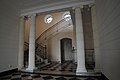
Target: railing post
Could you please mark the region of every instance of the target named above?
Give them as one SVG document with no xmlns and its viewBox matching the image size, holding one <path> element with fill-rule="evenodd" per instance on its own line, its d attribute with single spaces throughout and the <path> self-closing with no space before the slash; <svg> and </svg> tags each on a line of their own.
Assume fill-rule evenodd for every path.
<svg viewBox="0 0 120 80">
<path fill-rule="evenodd" d="M 47 49 L 45 44 L 45 59 L 47 59 L 47 50 L 46 52 Z"/>
</svg>

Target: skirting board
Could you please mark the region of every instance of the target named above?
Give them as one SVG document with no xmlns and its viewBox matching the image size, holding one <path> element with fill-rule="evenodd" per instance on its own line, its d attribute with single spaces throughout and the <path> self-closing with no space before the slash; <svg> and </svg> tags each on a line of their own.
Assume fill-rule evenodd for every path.
<svg viewBox="0 0 120 80">
<path fill-rule="evenodd" d="M 16 68 L 14 69 L 2 72 L 0 72 L 0 77 L 3 76 L 8 75 L 17 71 L 18 71 L 18 68 Z"/>
</svg>

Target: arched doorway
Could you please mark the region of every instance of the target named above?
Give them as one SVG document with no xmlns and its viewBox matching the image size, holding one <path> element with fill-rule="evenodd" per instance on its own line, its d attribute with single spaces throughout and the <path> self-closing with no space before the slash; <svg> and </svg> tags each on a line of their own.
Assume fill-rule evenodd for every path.
<svg viewBox="0 0 120 80">
<path fill-rule="evenodd" d="M 68 38 L 64 38 L 60 40 L 61 50 L 61 63 L 65 62 L 66 61 L 72 61 L 73 58 L 72 53 L 72 39 Z"/>
</svg>

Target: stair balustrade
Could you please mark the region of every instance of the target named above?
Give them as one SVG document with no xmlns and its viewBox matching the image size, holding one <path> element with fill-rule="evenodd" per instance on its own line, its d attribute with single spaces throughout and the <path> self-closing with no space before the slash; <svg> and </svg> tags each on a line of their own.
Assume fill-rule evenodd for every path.
<svg viewBox="0 0 120 80">
<path fill-rule="evenodd" d="M 64 19 L 63 19 L 57 23 L 42 33 L 36 40 L 37 43 L 40 44 L 44 44 L 50 39 L 54 37 L 61 32 L 67 29 L 72 25 L 72 21 L 71 20 L 67 21 Z"/>
<path fill-rule="evenodd" d="M 87 69 L 92 69 L 93 70 L 95 66 L 95 62 L 94 53 L 94 49 L 85 49 L 85 53 L 86 59 L 85 58 L 86 66 Z"/>
<path fill-rule="evenodd" d="M 51 39 L 52 38 L 58 34 L 66 29 L 67 29 L 72 25 L 72 21 L 71 20 L 67 21 L 64 19 L 62 19 L 62 20 L 55 24 L 51 27 L 45 31 L 36 39 L 35 54 L 35 65 L 37 66 L 42 62 L 44 62 L 44 59 L 47 59 L 47 48 L 45 44 L 47 40 Z M 29 43 L 25 42 L 24 43 L 24 66 L 27 67 L 28 66 L 28 62 L 29 50 Z"/>
</svg>

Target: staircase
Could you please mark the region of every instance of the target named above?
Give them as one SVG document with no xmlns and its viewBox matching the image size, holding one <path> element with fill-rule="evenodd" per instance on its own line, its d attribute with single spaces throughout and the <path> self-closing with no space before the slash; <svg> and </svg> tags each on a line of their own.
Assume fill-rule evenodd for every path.
<svg viewBox="0 0 120 80">
<path fill-rule="evenodd" d="M 70 28 L 72 25 L 72 21 L 71 20 L 67 21 L 64 19 L 62 19 L 62 20 L 52 26 L 41 34 L 36 40 L 37 43 L 39 44 L 43 44 L 43 45 L 50 39 L 54 37 L 58 34 L 68 29 L 70 29 Z"/>
<path fill-rule="evenodd" d="M 39 64 L 47 63 L 48 62 L 47 55 L 47 49 L 46 44 L 47 40 L 48 40 L 52 38 L 61 32 L 67 29 L 72 25 L 72 21 L 71 20 L 67 21 L 64 19 L 55 24 L 51 27 L 45 31 L 36 39 L 35 54 L 35 66 L 38 67 L 41 65 Z M 27 68 L 28 67 L 28 63 L 29 49 L 29 43 L 25 42 L 24 42 L 24 67 Z"/>
<path fill-rule="evenodd" d="M 46 54 L 47 56 L 46 46 L 42 46 L 38 44 L 36 44 L 36 47 L 35 50 L 36 48 L 35 53 L 35 66 L 38 67 L 40 65 L 38 64 L 44 63 L 48 63 L 43 61 L 47 60 L 47 58 Z M 29 43 L 25 42 L 24 45 L 25 45 L 24 54 L 24 67 L 27 68 L 28 66 L 28 62 L 29 58 L 28 60 L 29 52 Z"/>
</svg>

